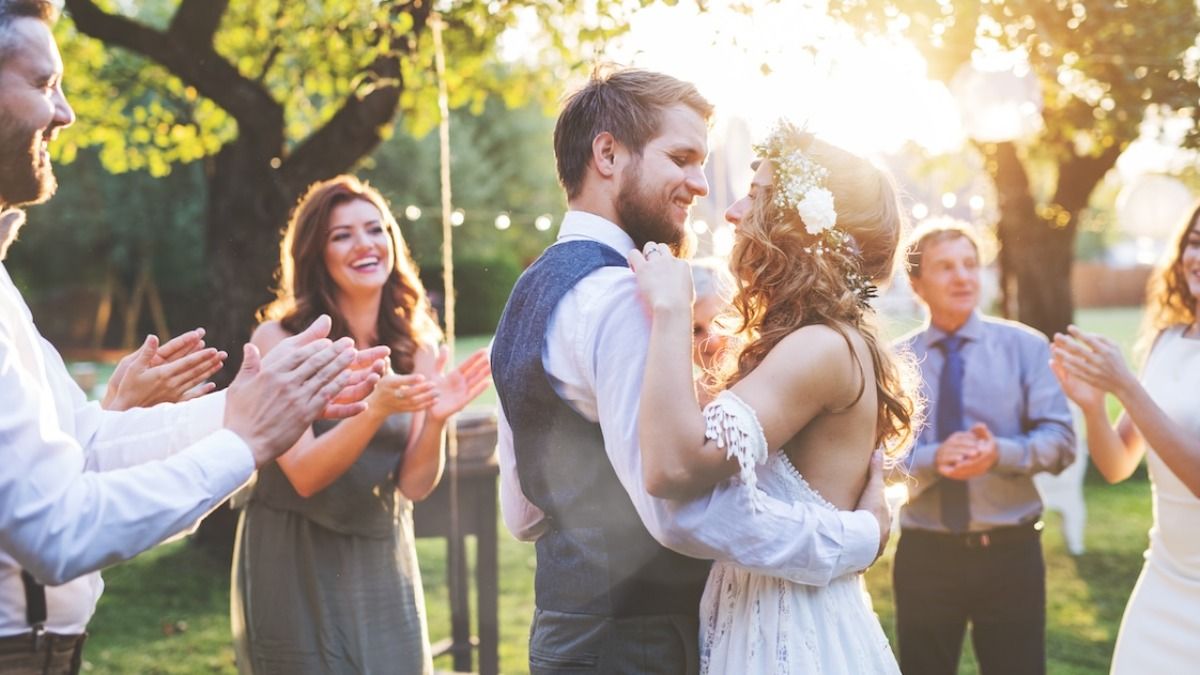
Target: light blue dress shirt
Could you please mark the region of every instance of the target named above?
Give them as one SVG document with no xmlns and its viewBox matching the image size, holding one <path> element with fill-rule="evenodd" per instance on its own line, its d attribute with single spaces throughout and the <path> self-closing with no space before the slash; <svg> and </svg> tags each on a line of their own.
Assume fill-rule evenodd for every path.
<svg viewBox="0 0 1200 675">
<path fill-rule="evenodd" d="M 1074 428 L 1067 400 L 1049 367 L 1050 351 L 1046 337 L 1024 325 L 975 314 L 955 333 L 967 339 L 961 351 L 964 363 L 963 406 L 966 429 L 978 423 L 985 423 L 997 440 L 998 461 L 989 472 L 969 480 L 970 531 L 982 531 L 1029 522 L 1039 517 L 1043 507 L 1031 476 L 1044 470 L 1056 474 L 1074 462 L 1076 447 Z M 940 490 L 932 489 L 942 478 L 935 468 L 935 453 L 940 443 L 932 422 L 926 422 L 908 459 L 910 500 L 901 513 L 901 527 L 945 532 L 949 530 L 941 520 Z M 923 393 L 927 402 L 927 421 L 936 419 L 938 384 L 945 358 L 937 343 L 948 334 L 933 326 L 929 325 L 897 342 L 910 348 L 920 364 Z"/>
</svg>

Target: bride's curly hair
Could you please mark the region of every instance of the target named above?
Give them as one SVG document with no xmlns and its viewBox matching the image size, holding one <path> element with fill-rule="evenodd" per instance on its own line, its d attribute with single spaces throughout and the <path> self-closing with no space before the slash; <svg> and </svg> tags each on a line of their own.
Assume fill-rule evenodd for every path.
<svg viewBox="0 0 1200 675">
<path fill-rule="evenodd" d="M 740 316 L 738 335 L 745 345 L 734 362 L 725 363 L 725 387 L 748 375 L 783 338 L 804 326 L 821 324 L 836 331 L 844 338 L 861 375 L 858 395 L 837 413 L 861 401 L 866 385 L 866 373 L 849 336 L 851 329 L 862 336 L 871 355 L 878 403 L 876 442 L 893 462 L 907 450 L 920 423 L 919 373 L 911 353 L 894 351 L 882 336 L 860 288 L 850 277 L 856 273 L 879 285 L 891 279 L 906 224 L 892 176 L 864 159 L 807 134 L 805 154 L 828 171 L 824 186 L 833 194 L 836 211 L 836 226 L 854 239 L 850 247 L 825 247 L 817 254 L 819 235 L 810 234 L 797 212 L 783 210 L 775 198 L 777 183 L 758 189 L 746 218 L 739 224 L 730 264 L 739 288 L 732 304 Z"/>
</svg>

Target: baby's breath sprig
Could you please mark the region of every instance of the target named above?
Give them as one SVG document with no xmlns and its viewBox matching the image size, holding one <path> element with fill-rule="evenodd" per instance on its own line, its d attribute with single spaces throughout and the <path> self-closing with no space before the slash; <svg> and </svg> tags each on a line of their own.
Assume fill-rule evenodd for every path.
<svg viewBox="0 0 1200 675">
<path fill-rule="evenodd" d="M 802 249 L 809 255 L 822 256 L 831 251 L 838 251 L 853 267 L 845 271 L 847 282 L 858 297 L 860 306 L 869 310 L 871 300 L 877 296 L 877 287 L 859 271 L 859 253 L 852 236 L 837 227 L 837 215 L 833 195 L 826 186 L 828 170 L 805 153 L 814 136 L 790 121 L 781 120 L 763 143 L 754 147 L 756 152 L 763 158 L 771 161 L 774 175 L 774 205 L 785 212 L 793 212 L 799 215 L 807 233 L 815 237 L 814 243 Z"/>
</svg>

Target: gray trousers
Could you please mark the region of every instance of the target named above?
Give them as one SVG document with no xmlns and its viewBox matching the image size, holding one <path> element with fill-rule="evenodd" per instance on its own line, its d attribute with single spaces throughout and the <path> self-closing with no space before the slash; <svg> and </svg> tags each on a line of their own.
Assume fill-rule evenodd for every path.
<svg viewBox="0 0 1200 675">
<path fill-rule="evenodd" d="M 699 631 L 698 615 L 669 614 L 616 618 L 536 609 L 531 630 L 529 649 L 530 675 L 548 675 L 590 673 L 603 674 L 694 675 L 698 673 Z"/>
</svg>

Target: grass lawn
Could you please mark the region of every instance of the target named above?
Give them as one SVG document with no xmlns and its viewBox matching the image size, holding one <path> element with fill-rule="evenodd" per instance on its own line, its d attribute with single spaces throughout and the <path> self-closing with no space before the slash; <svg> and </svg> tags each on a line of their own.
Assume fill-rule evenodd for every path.
<svg viewBox="0 0 1200 675">
<path fill-rule="evenodd" d="M 228 614 L 229 572 L 227 563 L 215 562 L 184 542 L 168 544 L 105 572 L 107 587 L 92 623 L 85 668 L 88 673 L 123 674 L 234 673 Z M 1141 472 L 1127 482 L 1111 487 L 1091 474 L 1085 490 L 1089 512 L 1085 555 L 1071 558 L 1063 547 L 1057 515 L 1048 515 L 1045 542 L 1047 563 L 1049 673 L 1106 673 L 1122 610 L 1137 577 L 1151 517 L 1149 485 Z M 514 541 L 502 531 L 500 539 L 500 596 L 501 668 L 504 673 L 526 673 L 527 630 L 532 612 L 533 546 Z M 433 641 L 449 635 L 449 617 L 443 541 L 419 540 L 418 547 Z M 1131 345 L 1139 318 L 1138 309 L 1079 311 L 1079 325 L 1111 336 L 1123 345 Z M 892 636 L 891 550 L 867 573 L 867 581 L 885 629 Z M 462 338 L 457 346 L 459 359 L 487 342 L 487 338 Z M 961 673 L 976 673 L 968 648 Z M 480 403 L 494 404 L 494 393 L 489 390 Z M 448 658 L 434 665 L 449 670 Z"/>
<path fill-rule="evenodd" d="M 164 546 L 106 572 L 107 588 L 92 623 L 87 655 L 89 673 L 124 674 L 171 674 L 234 673 L 228 615 L 229 569 L 182 541 Z M 1048 518 L 1045 540 L 1048 572 L 1048 649 L 1050 673 L 1075 674 L 1106 672 L 1121 614 L 1139 571 L 1150 520 L 1150 487 L 1144 479 L 1134 479 L 1113 487 L 1091 480 L 1086 491 L 1089 513 L 1086 553 L 1076 559 L 1065 553 L 1055 515 Z M 505 673 L 527 673 L 527 632 L 532 610 L 533 547 L 501 535 L 500 568 L 501 669 Z M 426 594 L 432 640 L 449 635 L 448 601 L 444 571 L 444 547 L 440 540 L 420 540 L 418 548 Z M 891 549 L 866 575 L 884 629 L 892 636 Z M 968 652 L 961 673 L 976 673 Z M 436 665 L 449 669 L 448 658 Z"/>
</svg>

